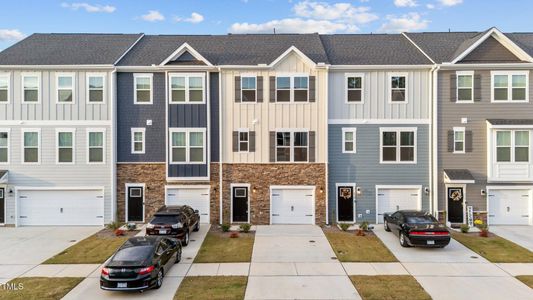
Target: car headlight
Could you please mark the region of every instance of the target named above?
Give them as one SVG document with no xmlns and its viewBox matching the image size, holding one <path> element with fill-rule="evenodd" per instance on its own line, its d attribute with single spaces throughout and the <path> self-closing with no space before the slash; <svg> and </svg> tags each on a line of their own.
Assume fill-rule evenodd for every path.
<svg viewBox="0 0 533 300">
<path fill-rule="evenodd" d="M 180 222 L 177 223 L 172 225 L 171 227 L 175 229 L 182 228 L 183 228 L 183 224 Z"/>
<path fill-rule="evenodd" d="M 148 229 L 152 229 L 156 226 L 152 225 L 154 224 L 148 223 L 146 227 Z"/>
</svg>

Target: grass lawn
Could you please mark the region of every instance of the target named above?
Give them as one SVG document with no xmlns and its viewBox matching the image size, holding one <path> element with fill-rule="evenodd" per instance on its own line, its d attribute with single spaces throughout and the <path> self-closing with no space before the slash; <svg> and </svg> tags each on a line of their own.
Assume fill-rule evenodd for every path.
<svg viewBox="0 0 533 300">
<path fill-rule="evenodd" d="M 377 276 L 350 276 L 350 278 L 363 300 L 394 300 L 399 299 L 419 300 L 426 299 L 430 300 L 431 298 L 427 293 L 415 279 L 415 278 L 409 275 L 381 275 Z"/>
<path fill-rule="evenodd" d="M 239 238 L 229 238 L 230 233 L 224 233 L 213 228 L 207 235 L 193 263 L 217 263 L 240 262 L 250 262 L 251 260 L 255 234 L 251 233 L 239 233 Z"/>
<path fill-rule="evenodd" d="M 521 281 L 528 286 L 533 289 L 533 275 L 523 275 L 521 276 L 516 276 L 517 279 Z"/>
<path fill-rule="evenodd" d="M 452 231 L 452 237 L 456 240 L 493 263 L 533 263 L 533 252 L 530 251 L 514 243 L 496 235 L 491 234 L 489 237 L 481 237 L 476 233 L 472 233 L 466 234 Z"/>
<path fill-rule="evenodd" d="M 10 281 L 9 284 L 13 284 L 19 288 L 19 290 L 8 290 L 4 288 L 0 288 L 0 300 L 8 299 L 11 300 L 24 300 L 29 299 L 52 300 L 61 299 L 85 278 L 60 277 L 56 278 L 38 277 L 28 277 L 26 278 L 17 278 Z"/>
<path fill-rule="evenodd" d="M 247 277 L 241 276 L 201 276 L 199 277 L 185 277 L 179 287 L 174 297 L 174 300 L 181 299 L 179 300 L 188 299 L 208 299 L 212 300 L 221 299 L 244 299 L 247 282 Z"/>
<path fill-rule="evenodd" d="M 358 236 L 352 232 L 345 232 L 334 229 L 326 229 L 324 232 L 340 262 L 397 262 L 396 258 L 381 241 L 378 237 L 372 234 L 368 234 L 365 236 Z"/>
</svg>

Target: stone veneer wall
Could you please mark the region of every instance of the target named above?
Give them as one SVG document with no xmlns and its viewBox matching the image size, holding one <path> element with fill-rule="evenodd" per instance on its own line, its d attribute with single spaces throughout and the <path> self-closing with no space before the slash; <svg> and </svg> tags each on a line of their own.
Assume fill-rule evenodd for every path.
<svg viewBox="0 0 533 300">
<path fill-rule="evenodd" d="M 231 195 L 231 184 L 235 183 L 250 184 L 251 188 L 250 195 L 250 215 L 251 223 L 257 225 L 264 225 L 270 223 L 270 185 L 311 185 L 316 186 L 315 199 L 315 220 L 316 224 L 325 224 L 326 218 L 326 165 L 321 163 L 295 164 L 241 164 L 223 164 L 223 209 L 224 223 L 230 223 Z M 323 192 L 319 192 L 322 188 Z"/>
</svg>

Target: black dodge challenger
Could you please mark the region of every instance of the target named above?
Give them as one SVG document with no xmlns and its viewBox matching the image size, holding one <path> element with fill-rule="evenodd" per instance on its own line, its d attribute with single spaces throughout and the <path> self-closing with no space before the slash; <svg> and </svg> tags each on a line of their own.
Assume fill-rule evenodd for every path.
<svg viewBox="0 0 533 300">
<path fill-rule="evenodd" d="M 439 223 L 431 214 L 422 211 L 406 210 L 401 210 L 391 214 L 389 213 L 384 213 L 384 227 L 386 231 L 391 231 L 399 237 L 399 241 L 402 247 L 408 247 L 412 246 L 423 247 L 442 248 L 449 244 L 450 240 L 450 234 L 445 225 Z"/>
</svg>

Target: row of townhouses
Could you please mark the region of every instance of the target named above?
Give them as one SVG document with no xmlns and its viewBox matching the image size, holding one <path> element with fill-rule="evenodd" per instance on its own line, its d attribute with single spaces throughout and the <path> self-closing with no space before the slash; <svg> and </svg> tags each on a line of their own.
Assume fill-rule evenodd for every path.
<svg viewBox="0 0 533 300">
<path fill-rule="evenodd" d="M 0 225 L 103 225 L 112 221 L 145 222 L 163 205 L 187 204 L 200 211 L 202 223 L 319 224 L 342 222 L 381 222 L 383 213 L 400 209 L 428 210 L 450 224 L 466 223 L 467 210 L 492 224 L 533 224 L 533 126 L 530 72 L 533 68 L 533 33 L 503 33 L 493 27 L 485 32 L 463 32 L 350 35 L 287 34 L 200 36 L 125 34 L 34 34 L 0 53 Z"/>
</svg>

